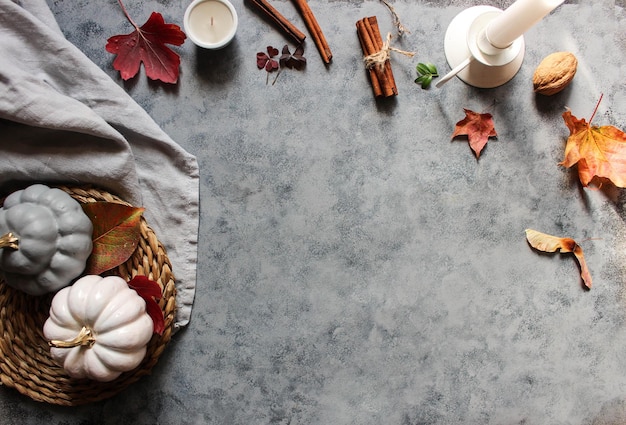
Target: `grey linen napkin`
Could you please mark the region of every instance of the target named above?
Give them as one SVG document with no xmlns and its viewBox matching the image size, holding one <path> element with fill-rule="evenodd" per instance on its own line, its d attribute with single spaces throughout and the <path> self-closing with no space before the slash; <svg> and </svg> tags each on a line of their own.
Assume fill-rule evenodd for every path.
<svg viewBox="0 0 626 425">
<path fill-rule="evenodd" d="M 28 0 L 22 1 L 0 0 L 0 194 L 4 195 L 29 183 L 38 182 L 73 184 L 92 184 L 117 195 L 136 206 L 146 207 L 144 215 L 166 249 L 176 278 L 177 298 L 176 329 L 187 324 L 190 318 L 196 286 L 197 242 L 199 218 L 199 174 L 196 158 L 177 145 L 129 95 L 63 36 L 45 0 Z"/>
</svg>

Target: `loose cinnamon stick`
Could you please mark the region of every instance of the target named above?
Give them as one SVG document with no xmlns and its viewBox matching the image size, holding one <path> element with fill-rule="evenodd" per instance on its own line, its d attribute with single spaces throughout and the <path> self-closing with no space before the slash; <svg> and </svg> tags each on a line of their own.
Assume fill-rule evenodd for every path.
<svg viewBox="0 0 626 425">
<path fill-rule="evenodd" d="M 357 32 L 364 55 L 367 56 L 377 53 L 382 49 L 383 43 L 376 17 L 364 18 L 356 22 Z M 369 69 L 370 78 L 375 97 L 382 96 L 387 97 L 397 95 L 398 91 L 392 71 L 390 62 L 386 61 L 383 68 L 374 67 Z"/>
<path fill-rule="evenodd" d="M 293 0 L 294 3 L 299 10 L 307 27 L 324 62 L 324 63 L 329 64 L 332 59 L 332 53 L 324 35 L 315 17 L 306 0 Z"/>
<path fill-rule="evenodd" d="M 303 43 L 306 37 L 306 35 L 296 27 L 266 0 L 249 0 L 272 21 L 287 35 L 293 39 L 298 45 Z"/>
</svg>

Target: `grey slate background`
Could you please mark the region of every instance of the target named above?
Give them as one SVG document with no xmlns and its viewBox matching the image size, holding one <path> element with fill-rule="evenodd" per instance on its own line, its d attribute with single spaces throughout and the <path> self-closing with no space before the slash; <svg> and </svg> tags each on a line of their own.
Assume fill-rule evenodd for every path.
<svg viewBox="0 0 626 425">
<path fill-rule="evenodd" d="M 430 60 L 447 73 L 442 41 L 449 21 L 466 6 L 488 4 L 505 8 L 509 1 L 396 1 L 392 3 L 411 33 L 393 42 L 397 47 L 418 52 L 414 59 L 393 55 L 392 65 L 400 93 L 396 99 L 375 101 L 363 66 L 354 22 L 376 14 L 383 32 L 393 31 L 390 13 L 380 1 L 310 1 L 335 55 L 332 64 L 325 68 L 312 42 L 306 44 L 307 69 L 283 71 L 273 86 L 256 67 L 255 54 L 269 44 L 280 48 L 287 41 L 242 0 L 234 0 L 241 23 L 234 43 L 217 53 L 199 50 L 189 41 L 176 50 L 182 57 L 180 82 L 173 86 L 148 81 L 144 73 L 126 83 L 120 79 L 104 46 L 107 37 L 132 31 L 115 0 L 49 0 L 49 4 L 66 36 L 134 97 L 176 142 L 198 157 L 201 170 L 201 212 L 198 285 L 190 326 L 176 335 L 152 374 L 114 398 L 84 407 L 66 408 L 36 403 L 10 389 L 0 388 L 0 423 L 41 424 L 399 424 L 620 424 L 626 422 L 625 235 L 624 191 L 606 186 L 601 190 L 581 189 L 576 171 L 559 168 L 568 132 L 560 115 L 568 106 L 578 118 L 589 118 L 601 93 L 605 95 L 593 123 L 626 129 L 626 7 L 623 1 L 567 2 L 526 34 L 527 51 L 523 67 L 512 81 L 497 89 L 479 90 L 454 79 L 440 89 L 423 90 L 414 84 L 416 63 Z M 569 89 L 549 99 L 532 94 L 533 69 L 546 54 L 562 50 L 572 51 L 579 59 L 579 70 Z M 542 255 L 528 248 L 523 231 L 528 228 L 574 238 L 582 245 L 595 283 L 591 292 L 583 289 L 572 255 Z M 477 161 L 464 139 L 449 140 L 455 125 L 463 116 L 463 108 L 493 113 L 497 132 Z M 125 4 L 135 20 L 142 24 L 153 10 L 163 14 L 166 21 L 181 24 L 187 1 L 142 0 Z M 308 34 L 290 1 L 273 1 L 276 7 Z"/>
</svg>

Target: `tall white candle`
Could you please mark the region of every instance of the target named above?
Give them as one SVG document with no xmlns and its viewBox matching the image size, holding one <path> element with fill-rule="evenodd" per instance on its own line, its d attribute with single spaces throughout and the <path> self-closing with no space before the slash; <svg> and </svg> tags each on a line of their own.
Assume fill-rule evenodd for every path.
<svg viewBox="0 0 626 425">
<path fill-rule="evenodd" d="M 542 19 L 554 9 L 561 4 L 565 0 L 518 0 L 487 25 L 486 32 L 486 36 L 489 42 L 494 46 L 498 48 L 506 48 L 516 39 L 521 36 L 529 29 Z"/>
</svg>

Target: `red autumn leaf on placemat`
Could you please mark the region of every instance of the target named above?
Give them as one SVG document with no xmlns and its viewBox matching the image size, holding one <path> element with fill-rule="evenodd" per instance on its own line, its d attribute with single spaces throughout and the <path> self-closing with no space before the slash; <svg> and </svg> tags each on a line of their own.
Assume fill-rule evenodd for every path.
<svg viewBox="0 0 626 425">
<path fill-rule="evenodd" d="M 527 240 L 532 247 L 540 251 L 547 252 L 555 252 L 559 249 L 561 253 L 573 253 L 578 260 L 581 270 L 581 277 L 586 287 L 591 289 L 592 285 L 592 279 L 585 260 L 582 248 L 571 238 L 563 238 L 550 235 L 531 229 L 526 229 Z"/>
<path fill-rule="evenodd" d="M 163 16 L 157 12 L 153 12 L 146 23 L 140 27 L 131 19 L 124 6 L 120 1 L 120 5 L 130 23 L 136 28 L 131 34 L 111 36 L 107 41 L 106 50 L 117 55 L 113 63 L 113 67 L 120 72 L 122 79 L 127 80 L 135 76 L 138 72 L 142 61 L 148 77 L 154 80 L 160 80 L 166 83 L 176 83 L 179 75 L 180 57 L 165 44 L 169 44 L 178 46 L 183 44 L 186 37 L 178 25 L 165 23 Z"/>
<path fill-rule="evenodd" d="M 83 210 L 93 223 L 93 250 L 87 262 L 85 273 L 98 275 L 123 263 L 133 254 L 141 237 L 140 228 L 140 220 L 144 209 L 111 202 L 96 202 L 82 204 Z"/>
<path fill-rule="evenodd" d="M 154 325 L 154 332 L 161 336 L 164 332 L 165 326 L 163 311 L 155 300 L 161 298 L 162 294 L 161 289 L 157 282 L 153 281 L 142 275 L 137 275 L 128 282 L 128 286 L 136 291 L 139 296 L 143 298 L 146 303 L 146 311 L 153 321 Z"/>
<path fill-rule="evenodd" d="M 488 141 L 488 137 L 497 137 L 493 120 L 492 115 L 488 113 L 478 113 L 464 108 L 465 113 L 466 115 L 464 119 L 456 123 L 455 129 L 451 139 L 453 139 L 458 136 L 464 135 L 468 136 L 470 146 L 475 153 L 477 158 L 479 157 L 482 150 Z"/>
<path fill-rule="evenodd" d="M 568 168 L 578 163 L 579 178 L 583 186 L 587 186 L 595 177 L 610 180 L 614 185 L 622 188 L 626 187 L 626 134 L 614 126 L 591 126 L 591 121 L 597 110 L 597 106 L 588 124 L 584 119 L 578 119 L 572 115 L 569 109 L 561 115 L 570 131 L 565 150 L 564 160 L 558 164 Z"/>
</svg>

